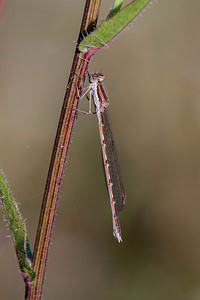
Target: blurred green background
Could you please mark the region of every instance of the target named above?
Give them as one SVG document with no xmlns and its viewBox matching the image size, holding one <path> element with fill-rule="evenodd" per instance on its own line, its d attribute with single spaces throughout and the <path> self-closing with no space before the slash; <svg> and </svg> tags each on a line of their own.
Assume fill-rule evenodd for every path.
<svg viewBox="0 0 200 300">
<path fill-rule="evenodd" d="M 104 180 L 96 116 L 79 115 L 72 138 L 52 239 L 44 287 L 44 300 L 62 299 L 169 300 L 200 300 L 200 91 L 200 2 L 196 0 L 161 0 L 154 4 L 125 31 L 94 57 L 88 71 L 103 71 L 106 77 L 104 84 L 110 99 L 110 113 L 127 195 L 127 204 L 120 216 L 124 243 L 120 244 L 113 238 L 109 201 Z M 70 70 L 85 1 L 49 0 L 38 1 L 32 0 L 8 0 L 0 25 L 0 166 L 5 172 L 23 215 L 26 219 L 30 242 L 33 247 L 47 173 L 61 107 Z M 24 285 L 12 245 L 2 211 L 0 221 L 0 299 L 23 299 Z M 99 21 L 105 17 L 113 2 L 103 0 Z M 83 101 L 81 108 L 87 107 L 87 101 Z"/>
</svg>

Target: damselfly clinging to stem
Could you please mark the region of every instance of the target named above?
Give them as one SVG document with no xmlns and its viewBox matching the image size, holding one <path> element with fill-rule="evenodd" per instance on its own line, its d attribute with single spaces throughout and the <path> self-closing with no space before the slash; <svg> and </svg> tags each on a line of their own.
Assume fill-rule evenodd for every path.
<svg viewBox="0 0 200 300">
<path fill-rule="evenodd" d="M 92 96 L 96 110 L 96 114 L 98 119 L 99 130 L 101 143 L 103 162 L 109 195 L 112 215 L 113 231 L 114 236 L 117 238 L 118 242 L 122 242 L 122 237 L 118 214 L 121 211 L 125 204 L 126 193 L 123 182 L 120 169 L 117 153 L 113 137 L 109 115 L 108 110 L 109 101 L 107 96 L 103 88 L 102 83 L 104 79 L 103 73 L 92 73 L 89 77 L 90 84 L 84 95 L 89 91 L 90 92 L 89 105 L 89 113 L 91 113 L 91 96 Z"/>
</svg>

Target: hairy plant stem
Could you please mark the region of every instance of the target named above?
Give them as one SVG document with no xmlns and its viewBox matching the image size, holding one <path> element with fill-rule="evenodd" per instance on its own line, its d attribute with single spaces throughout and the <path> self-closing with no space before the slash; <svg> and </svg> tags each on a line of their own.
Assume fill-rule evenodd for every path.
<svg viewBox="0 0 200 300">
<path fill-rule="evenodd" d="M 45 190 L 36 239 L 35 244 L 32 266 L 36 274 L 35 280 L 30 284 L 29 282 L 26 286 L 25 299 L 32 300 L 37 300 L 41 299 L 45 272 L 52 231 L 59 194 L 67 156 L 76 115 L 76 109 L 77 109 L 84 82 L 87 69 L 91 58 L 97 50 L 86 52 L 88 53 L 80 53 L 78 49 L 78 45 L 86 33 L 90 33 L 95 29 L 99 12 L 99 9 L 101 0 L 87 0 L 85 6 L 81 27 L 73 62 L 67 87 L 57 131 L 50 164 Z"/>
</svg>

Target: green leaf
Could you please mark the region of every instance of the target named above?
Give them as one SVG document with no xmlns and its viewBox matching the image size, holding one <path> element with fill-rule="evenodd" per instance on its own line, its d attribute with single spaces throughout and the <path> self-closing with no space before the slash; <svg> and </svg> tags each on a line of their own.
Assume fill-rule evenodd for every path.
<svg viewBox="0 0 200 300">
<path fill-rule="evenodd" d="M 151 0 L 135 0 L 116 13 L 113 17 L 101 23 L 99 27 L 94 31 L 83 39 L 79 45 L 79 50 L 82 52 L 88 52 L 90 51 L 95 53 L 95 49 L 99 48 L 105 45 L 124 29 L 144 8 L 150 1 Z"/>
<path fill-rule="evenodd" d="M 0 195 L 9 225 L 11 232 L 12 237 L 16 252 L 19 263 L 23 278 L 24 278 L 25 282 L 31 282 L 35 277 L 35 273 L 31 267 L 32 255 L 28 241 L 26 229 L 25 222 L 20 214 L 18 206 L 10 190 L 6 179 L 4 175 L 0 169 Z"/>
<path fill-rule="evenodd" d="M 120 12 L 121 7 L 123 3 L 123 0 L 115 0 L 113 4 L 113 6 L 108 15 L 106 19 L 107 20 L 114 16 L 119 10 Z"/>
</svg>

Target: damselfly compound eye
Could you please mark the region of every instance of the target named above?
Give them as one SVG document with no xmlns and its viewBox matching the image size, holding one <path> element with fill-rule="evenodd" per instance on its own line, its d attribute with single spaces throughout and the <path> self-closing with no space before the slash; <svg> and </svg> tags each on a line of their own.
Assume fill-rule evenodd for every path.
<svg viewBox="0 0 200 300">
<path fill-rule="evenodd" d="M 98 79 L 99 81 L 103 81 L 105 77 L 103 73 L 99 73 L 98 75 Z"/>
</svg>

